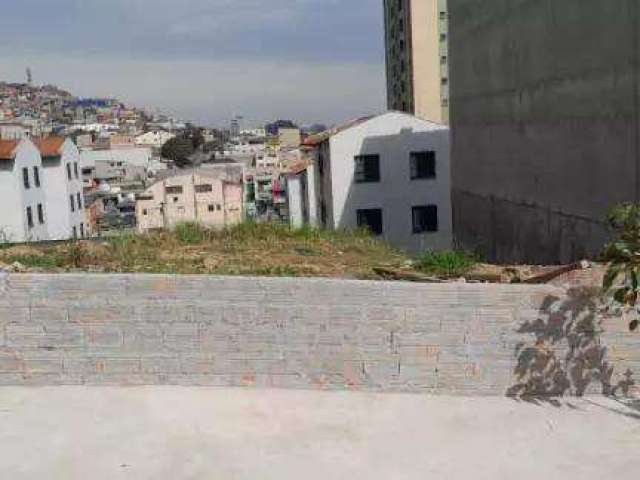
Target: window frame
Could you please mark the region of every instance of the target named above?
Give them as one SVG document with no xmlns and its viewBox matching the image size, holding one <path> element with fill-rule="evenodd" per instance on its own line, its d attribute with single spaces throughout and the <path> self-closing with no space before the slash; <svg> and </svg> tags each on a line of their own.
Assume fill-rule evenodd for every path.
<svg viewBox="0 0 640 480">
<path fill-rule="evenodd" d="M 379 154 L 363 154 L 354 156 L 354 183 L 381 183 L 381 169 L 380 167 L 381 159 Z M 367 173 L 367 168 L 372 160 L 376 161 L 374 162 L 375 167 L 372 172 Z"/>
<path fill-rule="evenodd" d="M 27 167 L 23 167 L 22 172 L 24 189 L 27 190 L 31 188 L 29 177 L 29 168 Z"/>
<path fill-rule="evenodd" d="M 40 203 L 38 204 L 37 205 L 37 215 L 39 224 L 42 225 L 45 223 L 44 213 L 44 209 L 42 204 Z"/>
<path fill-rule="evenodd" d="M 410 152 L 410 180 L 432 180 L 437 178 L 437 152 L 433 150 L 425 150 L 423 151 L 414 151 Z M 426 169 L 420 169 L 420 164 L 419 160 L 421 155 L 425 155 L 426 165 Z M 426 173 L 425 175 L 421 175 L 421 173 Z"/>
<path fill-rule="evenodd" d="M 27 206 L 26 208 L 27 226 L 29 230 L 33 229 L 34 227 L 34 223 L 32 207 L 31 206 Z"/>
<path fill-rule="evenodd" d="M 34 184 L 35 188 L 40 188 L 41 186 L 40 174 L 39 167 L 37 166 L 33 166 L 33 168 Z"/>
<path fill-rule="evenodd" d="M 384 214 L 382 208 L 367 208 L 365 209 L 360 209 L 356 210 L 356 221 L 359 228 L 368 228 L 374 236 L 380 236 L 384 234 Z M 369 216 L 374 214 L 379 214 L 379 229 L 374 229 L 372 225 L 367 221 L 366 223 L 361 220 L 367 218 L 368 220 Z"/>
<path fill-rule="evenodd" d="M 413 234 L 422 234 L 435 233 L 439 232 L 439 210 L 437 205 L 433 204 L 428 204 L 426 205 L 421 205 L 413 206 L 411 211 L 412 217 L 412 230 Z M 429 212 L 435 212 L 435 222 L 428 223 L 428 221 L 420 222 L 422 225 L 418 224 L 416 220 L 418 212 L 424 212 L 428 219 Z"/>
</svg>

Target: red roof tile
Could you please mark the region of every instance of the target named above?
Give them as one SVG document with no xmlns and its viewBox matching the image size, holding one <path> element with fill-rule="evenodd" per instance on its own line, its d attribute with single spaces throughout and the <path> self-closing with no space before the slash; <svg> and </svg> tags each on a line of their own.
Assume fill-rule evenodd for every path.
<svg viewBox="0 0 640 480">
<path fill-rule="evenodd" d="M 18 141 L 10 140 L 0 140 L 0 160 L 12 160 L 15 156 L 15 151 L 19 143 Z"/>
<path fill-rule="evenodd" d="M 40 152 L 43 157 L 50 157 L 57 156 L 61 155 L 62 151 L 62 147 L 67 138 L 62 137 L 52 136 L 47 138 L 34 139 L 34 143 L 40 151 Z"/>
</svg>

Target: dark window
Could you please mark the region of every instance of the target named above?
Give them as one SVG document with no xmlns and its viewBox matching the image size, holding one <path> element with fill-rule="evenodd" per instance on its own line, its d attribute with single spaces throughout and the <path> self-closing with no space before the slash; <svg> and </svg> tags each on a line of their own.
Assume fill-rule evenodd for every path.
<svg viewBox="0 0 640 480">
<path fill-rule="evenodd" d="M 81 210 L 82 208 L 82 203 L 81 194 L 79 193 L 77 193 L 77 202 L 78 210 Z"/>
<path fill-rule="evenodd" d="M 71 164 L 67 162 L 66 167 L 68 180 L 70 180 L 72 179 L 71 168 Z"/>
<path fill-rule="evenodd" d="M 83 239 L 85 235 L 84 227 L 84 223 L 81 223 L 80 226 L 80 234 Z"/>
<path fill-rule="evenodd" d="M 218 204 L 216 206 L 217 211 L 221 211 L 221 206 L 222 205 Z"/>
<path fill-rule="evenodd" d="M 173 201 L 174 203 L 178 203 L 179 199 L 178 197 L 173 197 Z"/>
<path fill-rule="evenodd" d="M 92 174 L 92 169 L 90 168 L 83 168 L 81 171 L 82 175 L 83 175 L 87 176 Z"/>
<path fill-rule="evenodd" d="M 438 208 L 434 205 L 429 205 L 427 206 L 417 206 L 412 208 L 413 233 L 438 232 Z"/>
<path fill-rule="evenodd" d="M 354 178 L 356 183 L 380 182 L 380 159 L 379 155 L 361 155 L 355 157 L 355 171 Z"/>
<path fill-rule="evenodd" d="M 29 229 L 33 228 L 34 224 L 33 220 L 32 209 L 31 207 L 27 207 L 26 209 L 27 223 Z"/>
<path fill-rule="evenodd" d="M 205 193 L 212 192 L 212 185 L 210 184 L 204 184 L 200 185 L 196 185 L 195 188 L 196 193 Z"/>
<path fill-rule="evenodd" d="M 183 192 L 183 187 L 181 186 L 167 186 L 166 189 L 166 193 L 169 194 L 182 194 Z"/>
<path fill-rule="evenodd" d="M 34 166 L 33 169 L 34 179 L 34 183 L 35 187 L 39 188 L 41 184 L 40 185 L 40 181 L 39 170 L 37 166 Z"/>
<path fill-rule="evenodd" d="M 79 177 L 78 164 L 76 161 L 74 164 L 74 175 L 77 180 Z"/>
<path fill-rule="evenodd" d="M 23 182 L 25 190 L 30 188 L 29 175 L 28 167 L 27 169 L 26 167 L 22 169 L 23 175 Z"/>
<path fill-rule="evenodd" d="M 37 207 L 37 212 L 39 224 L 44 224 L 44 213 L 42 204 L 38 204 Z"/>
<path fill-rule="evenodd" d="M 74 196 L 72 195 L 69 196 L 70 202 L 70 206 L 71 212 L 74 212 L 75 210 L 75 203 Z"/>
<path fill-rule="evenodd" d="M 214 212 L 215 210 L 215 206 L 211 204 L 212 205 L 208 205 L 208 211 L 210 212 Z"/>
<path fill-rule="evenodd" d="M 415 179 L 436 178 L 436 155 L 434 151 L 425 151 L 423 152 L 411 152 L 410 157 L 411 179 Z"/>
<path fill-rule="evenodd" d="M 146 216 L 148 215 L 148 211 L 147 209 L 143 209 L 142 212 L 143 215 Z"/>
<path fill-rule="evenodd" d="M 76 239 L 77 237 L 77 227 L 75 226 L 73 226 L 72 230 L 73 234 L 73 238 Z"/>
<path fill-rule="evenodd" d="M 357 210 L 357 223 L 359 228 L 368 228 L 373 234 L 377 235 L 381 235 L 383 232 L 383 217 L 381 209 L 366 209 L 362 210 Z"/>
</svg>

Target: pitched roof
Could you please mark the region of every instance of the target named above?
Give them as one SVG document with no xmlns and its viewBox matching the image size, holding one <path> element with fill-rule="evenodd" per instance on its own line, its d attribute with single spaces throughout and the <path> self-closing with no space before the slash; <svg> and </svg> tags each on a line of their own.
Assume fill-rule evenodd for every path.
<svg viewBox="0 0 640 480">
<path fill-rule="evenodd" d="M 34 139 L 34 143 L 39 150 L 43 157 L 52 157 L 61 155 L 63 145 L 67 139 L 64 137 L 52 136 L 44 138 Z"/>
<path fill-rule="evenodd" d="M 372 116 L 365 116 L 350 121 L 342 125 L 330 129 L 321 133 L 307 137 L 301 145 L 308 147 L 313 147 L 317 146 L 334 135 L 336 134 L 365 122 L 373 118 Z"/>
<path fill-rule="evenodd" d="M 15 151 L 20 143 L 14 140 L 0 140 L 0 160 L 12 160 L 15 156 Z"/>
</svg>

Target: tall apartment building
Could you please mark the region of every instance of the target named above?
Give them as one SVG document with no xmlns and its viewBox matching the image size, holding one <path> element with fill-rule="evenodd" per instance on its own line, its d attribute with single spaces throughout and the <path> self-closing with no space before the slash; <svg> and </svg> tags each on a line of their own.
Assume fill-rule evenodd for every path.
<svg viewBox="0 0 640 480">
<path fill-rule="evenodd" d="M 392 110 L 403 111 L 434 122 L 447 124 L 449 120 L 449 66 L 448 43 L 448 15 L 447 0 L 384 0 L 386 49 L 388 109 Z"/>
<path fill-rule="evenodd" d="M 610 235 L 605 222 L 608 211 L 621 202 L 640 202 L 640 52 L 638 40 L 640 29 L 640 7 L 638 0 L 531 0 L 525 1 L 479 0 L 449 0 L 451 19 L 451 103 L 454 228 L 456 240 L 467 248 L 480 251 L 487 258 L 503 262 L 528 262 L 545 263 L 566 262 L 598 254 Z"/>
</svg>

